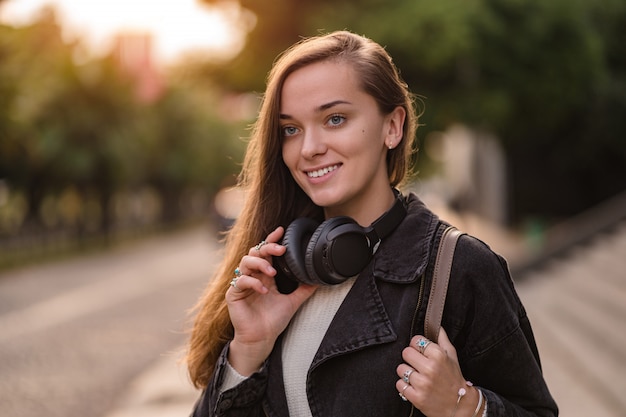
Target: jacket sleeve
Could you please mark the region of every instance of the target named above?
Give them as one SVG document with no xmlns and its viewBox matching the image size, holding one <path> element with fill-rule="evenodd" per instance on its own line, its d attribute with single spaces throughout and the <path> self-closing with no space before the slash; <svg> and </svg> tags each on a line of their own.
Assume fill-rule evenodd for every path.
<svg viewBox="0 0 626 417">
<path fill-rule="evenodd" d="M 558 408 L 550 393 L 543 377 L 539 355 L 529 319 L 516 291 L 504 259 L 490 250 L 487 245 L 472 237 L 464 236 L 459 241 L 452 268 L 448 296 L 444 311 L 443 326 L 448 330 L 452 341 L 457 348 L 458 357 L 464 376 L 482 390 L 488 400 L 488 417 L 528 417 L 532 416 L 553 417 L 558 415 Z"/>
<path fill-rule="evenodd" d="M 221 393 L 221 388 L 227 365 L 227 356 L 229 345 L 227 345 L 222 352 L 218 360 L 214 374 L 208 385 L 199 398 L 195 405 L 190 417 L 216 417 L 220 416 L 237 417 L 255 417 L 263 415 L 262 408 L 262 399 L 265 393 L 267 385 L 267 363 L 257 372 L 234 387 Z"/>
</svg>

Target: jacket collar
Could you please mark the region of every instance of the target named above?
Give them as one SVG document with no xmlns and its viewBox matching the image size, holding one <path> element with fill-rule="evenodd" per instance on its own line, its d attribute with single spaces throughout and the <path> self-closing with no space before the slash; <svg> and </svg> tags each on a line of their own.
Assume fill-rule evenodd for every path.
<svg viewBox="0 0 626 417">
<path fill-rule="evenodd" d="M 410 194 L 406 197 L 407 205 L 407 216 L 397 229 L 386 239 L 381 244 L 373 261 L 374 277 L 386 282 L 408 284 L 416 281 L 425 271 L 432 250 L 433 240 L 438 227 L 439 218 L 425 206 L 423 202 L 414 194 Z"/>
<path fill-rule="evenodd" d="M 407 198 L 407 215 L 398 228 L 382 242 L 373 261 L 360 275 L 338 311 L 328 330 L 314 359 L 311 370 L 330 357 L 367 346 L 394 341 L 397 337 L 393 324 L 388 315 L 378 288 L 377 280 L 397 284 L 410 284 L 416 282 L 425 271 L 432 250 L 433 238 L 436 232 L 439 219 L 423 203 L 416 195 L 410 194 Z"/>
</svg>

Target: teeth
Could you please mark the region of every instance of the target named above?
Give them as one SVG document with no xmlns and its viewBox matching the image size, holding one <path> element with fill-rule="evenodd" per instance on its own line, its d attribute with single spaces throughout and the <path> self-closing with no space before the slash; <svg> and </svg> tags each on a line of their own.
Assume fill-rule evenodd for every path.
<svg viewBox="0 0 626 417">
<path fill-rule="evenodd" d="M 312 178 L 316 178 L 322 176 L 331 172 L 338 168 L 338 164 L 333 166 L 327 167 L 315 171 L 311 171 L 307 172 L 307 175 Z"/>
</svg>

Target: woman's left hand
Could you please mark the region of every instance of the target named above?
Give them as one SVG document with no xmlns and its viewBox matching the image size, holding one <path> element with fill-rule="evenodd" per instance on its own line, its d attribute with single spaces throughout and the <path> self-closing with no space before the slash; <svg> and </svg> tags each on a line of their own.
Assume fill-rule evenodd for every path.
<svg viewBox="0 0 626 417">
<path fill-rule="evenodd" d="M 478 402 L 478 391 L 467 384 L 462 374 L 459 364 L 456 350 L 450 341 L 444 329 L 441 328 L 437 344 L 420 335 L 413 337 L 409 346 L 403 350 L 402 355 L 405 362 L 397 366 L 397 374 L 401 379 L 397 381 L 396 386 L 401 398 L 409 401 L 424 414 L 429 417 L 471 416 Z M 459 399 L 460 389 L 466 392 Z"/>
</svg>

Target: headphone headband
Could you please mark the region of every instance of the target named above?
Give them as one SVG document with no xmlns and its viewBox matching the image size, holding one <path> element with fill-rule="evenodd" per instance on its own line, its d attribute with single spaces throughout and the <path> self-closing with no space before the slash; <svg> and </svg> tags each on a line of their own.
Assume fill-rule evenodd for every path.
<svg viewBox="0 0 626 417">
<path fill-rule="evenodd" d="M 367 229 L 366 234 L 372 240 L 374 244 L 388 236 L 402 221 L 406 215 L 407 212 L 405 198 L 397 189 L 393 188 L 393 192 L 396 197 L 395 201 L 391 208 L 384 213 L 371 224 Z"/>
</svg>

